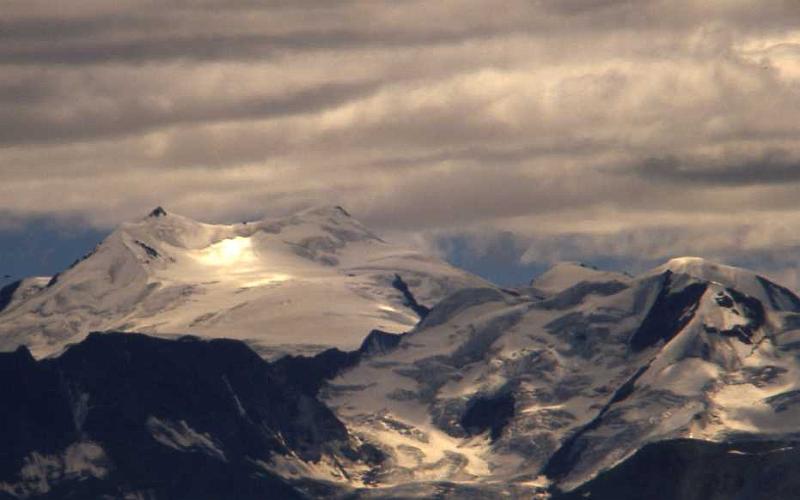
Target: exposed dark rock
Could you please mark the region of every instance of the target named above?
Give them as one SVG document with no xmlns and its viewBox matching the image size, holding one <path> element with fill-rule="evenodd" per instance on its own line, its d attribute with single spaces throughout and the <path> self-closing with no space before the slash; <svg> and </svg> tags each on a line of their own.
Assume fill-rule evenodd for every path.
<svg viewBox="0 0 800 500">
<path fill-rule="evenodd" d="M 351 217 L 350 213 L 345 209 L 341 206 L 338 206 L 338 205 L 333 208 L 343 215 L 347 217 Z"/>
<path fill-rule="evenodd" d="M 383 354 L 392 350 L 398 345 L 405 334 L 396 334 L 380 331 L 382 330 L 373 329 L 364 340 L 358 350 L 358 352 L 366 355 Z"/>
<path fill-rule="evenodd" d="M 160 254 L 153 248 L 146 244 L 136 239 L 135 243 L 139 245 L 142 249 L 144 249 L 147 255 L 152 258 L 158 258 Z"/>
<path fill-rule="evenodd" d="M 783 328 L 786 330 L 795 330 L 800 329 L 800 314 L 787 314 L 783 319 Z"/>
<path fill-rule="evenodd" d="M 0 288 L 0 311 L 3 311 L 9 305 L 12 300 L 15 293 L 19 288 L 23 281 L 19 280 Z"/>
<path fill-rule="evenodd" d="M 800 312 L 800 297 L 788 289 L 770 281 L 760 276 L 757 277 L 759 282 L 763 287 L 769 298 L 771 307 L 778 310 L 783 310 L 793 312 Z M 780 303 L 783 301 L 788 301 L 789 307 L 785 307 Z"/>
<path fill-rule="evenodd" d="M 430 308 L 423 305 L 419 304 L 408 286 L 399 274 L 395 274 L 392 284 L 393 287 L 402 293 L 404 300 L 404 305 L 414 311 L 420 319 L 424 319 L 430 312 Z"/>
<path fill-rule="evenodd" d="M 662 284 L 661 291 L 639 327 L 632 336 L 630 340 L 630 346 L 635 353 L 656 345 L 659 341 L 668 342 L 686 326 L 694 315 L 701 297 L 707 289 L 707 283 L 701 282 L 693 282 L 679 289 L 673 289 L 673 275 L 672 271 L 666 271 L 662 276 Z"/>
<path fill-rule="evenodd" d="M 704 324 L 704 328 L 707 333 L 735 338 L 745 344 L 753 344 L 753 338 L 757 330 L 763 326 L 766 320 L 766 315 L 763 304 L 759 300 L 739 292 L 733 289 L 726 289 L 727 295 L 722 295 L 731 301 L 731 305 L 726 307 L 732 308 L 737 304 L 741 310 L 741 315 L 749 321 L 745 324 L 735 325 L 729 329 L 720 330 Z M 719 300 L 716 298 L 719 305 Z"/>
<path fill-rule="evenodd" d="M 468 403 L 467 408 L 460 421 L 461 425 L 468 434 L 473 435 L 479 434 L 489 430 L 492 441 L 497 440 L 501 435 L 503 430 L 513 417 L 515 408 L 515 399 L 513 393 L 507 391 L 491 396 L 478 396 Z"/>
<path fill-rule="evenodd" d="M 156 218 L 160 217 L 168 215 L 167 214 L 167 212 L 160 206 L 159 206 L 154 209 L 148 214 L 148 217 Z"/>
<path fill-rule="evenodd" d="M 74 424 L 68 398 L 62 390 L 58 373 L 37 363 L 25 347 L 20 347 L 14 352 L 0 353 L 0 436 L 0 482 L 5 481 L 15 476 L 22 466 L 24 458 L 33 450 L 43 454 L 51 454 L 64 448 L 79 436 Z"/>
<path fill-rule="evenodd" d="M 588 498 L 595 500 L 727 500 L 731 499 L 764 500 L 781 500 L 796 499 L 800 486 L 800 477 L 795 473 L 800 456 L 800 451 L 793 442 L 756 442 L 716 443 L 685 439 L 649 443 L 625 461 L 569 493 L 554 492 L 553 500 L 576 500 Z"/>
<path fill-rule="evenodd" d="M 745 325 L 735 325 L 730 329 L 722 330 L 718 332 L 720 335 L 725 336 L 737 338 L 741 342 L 749 345 L 753 344 L 752 338 L 753 330 L 749 326 Z"/>
<path fill-rule="evenodd" d="M 759 328 L 765 323 L 766 315 L 763 304 L 757 299 L 744 294 L 733 289 L 727 289 L 728 292 L 737 304 L 742 305 L 744 316 L 751 320 L 754 328 Z"/>
<path fill-rule="evenodd" d="M 772 407 L 775 412 L 779 413 L 787 410 L 800 404 L 800 390 L 791 390 L 766 398 L 764 402 Z"/>
<path fill-rule="evenodd" d="M 639 368 L 614 394 L 611 399 L 609 405 L 623 401 L 629 397 L 633 392 L 637 380 L 646 372 L 649 367 L 649 364 Z"/>
<path fill-rule="evenodd" d="M 732 298 L 728 295 L 721 292 L 714 296 L 715 301 L 720 307 L 731 308 L 734 306 L 734 302 Z"/>
<path fill-rule="evenodd" d="M 361 358 L 361 354 L 358 350 L 345 352 L 335 348 L 330 348 L 312 357 L 288 355 L 281 358 L 273 363 L 274 369 L 283 382 L 296 387 L 305 394 L 312 396 L 317 394 L 324 383 L 333 378 L 346 369 L 356 365 Z"/>
<path fill-rule="evenodd" d="M 287 384 L 297 387 L 304 393 L 311 396 L 315 396 L 326 381 L 332 379 L 347 369 L 356 365 L 364 356 L 369 355 L 388 352 L 398 345 L 403 334 L 393 334 L 374 329 L 365 339 L 358 350 L 345 352 L 335 348 L 328 349 L 312 357 L 287 355 L 271 364 L 279 378 Z"/>
<path fill-rule="evenodd" d="M 756 331 L 764 325 L 766 321 L 766 313 L 763 304 L 757 299 L 744 294 L 732 289 L 728 289 L 727 291 L 736 303 L 741 307 L 743 316 L 748 319 L 747 325 L 739 325 L 735 327 L 730 331 L 722 331 L 721 334 L 736 337 L 743 342 L 747 344 L 752 344 L 752 338 Z"/>
</svg>

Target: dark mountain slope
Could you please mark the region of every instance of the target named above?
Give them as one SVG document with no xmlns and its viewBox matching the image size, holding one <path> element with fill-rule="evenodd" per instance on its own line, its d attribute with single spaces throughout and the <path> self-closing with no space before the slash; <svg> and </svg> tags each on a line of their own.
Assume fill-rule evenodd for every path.
<svg viewBox="0 0 800 500">
<path fill-rule="evenodd" d="M 140 497 L 156 499 L 223 499 L 304 498 L 302 493 L 270 471 L 268 465 L 274 455 L 290 456 L 315 463 L 325 456 L 358 461 L 359 450 L 353 447 L 346 429 L 324 405 L 280 377 L 276 370 L 241 342 L 225 340 L 202 341 L 188 336 L 174 342 L 135 334 L 93 334 L 57 358 L 36 362 L 26 349 L 0 354 L 0 399 L 3 403 L 0 420 L 0 492 L 19 497 L 65 498 Z"/>
</svg>

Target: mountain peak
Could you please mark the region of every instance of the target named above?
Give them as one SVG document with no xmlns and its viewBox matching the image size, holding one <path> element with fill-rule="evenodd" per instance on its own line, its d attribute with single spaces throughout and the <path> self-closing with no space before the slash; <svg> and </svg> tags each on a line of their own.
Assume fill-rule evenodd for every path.
<svg viewBox="0 0 800 500">
<path fill-rule="evenodd" d="M 665 265 L 678 268 L 683 267 L 701 267 L 718 265 L 717 263 L 706 258 L 695 256 L 681 256 L 670 259 Z"/>
<path fill-rule="evenodd" d="M 753 279 L 755 274 L 750 271 L 721 263 L 701 257 L 689 256 L 678 257 L 673 258 L 657 268 L 658 272 L 669 271 L 678 274 L 685 274 L 701 280 L 725 283 L 731 285 L 744 279 L 749 280 Z"/>
<path fill-rule="evenodd" d="M 156 207 L 156 208 L 151 211 L 148 215 L 148 217 L 155 218 L 156 218 L 168 215 L 166 211 L 163 207 L 159 206 Z"/>
<path fill-rule="evenodd" d="M 337 205 L 333 207 L 333 210 L 335 210 L 340 213 L 348 217 L 351 217 L 350 213 L 340 205 Z"/>
<path fill-rule="evenodd" d="M 548 293 L 557 293 L 581 282 L 600 282 L 615 281 L 626 282 L 631 278 L 624 274 L 611 271 L 605 271 L 591 265 L 581 262 L 565 261 L 556 263 L 547 271 L 532 280 L 531 285 L 541 291 Z"/>
<path fill-rule="evenodd" d="M 60 351 L 65 341 L 80 340 L 90 330 L 138 330 L 150 333 L 183 334 L 188 332 L 203 337 L 248 338 L 266 352 L 310 352 L 320 347 L 358 348 L 365 334 L 374 329 L 397 333 L 411 329 L 419 319 L 416 306 L 432 304 L 457 289 L 484 285 L 484 281 L 434 258 L 401 246 L 385 243 L 340 207 L 330 206 L 244 224 L 217 224 L 201 222 L 157 207 L 148 218 L 123 223 L 103 241 L 96 252 L 59 276 L 59 286 L 21 286 L 0 294 L 0 303 L 12 303 L 13 309 L 3 308 L 0 323 L 0 351 L 25 343 L 37 357 Z M 408 286 L 413 302 L 393 284 L 397 275 L 409 277 Z M 63 318 L 70 318 L 66 332 Z M 271 324 L 269 331 L 264 331 L 263 324 Z"/>
<path fill-rule="evenodd" d="M 667 271 L 677 274 L 682 274 L 699 280 L 724 286 L 758 299 L 765 304 L 770 304 L 773 308 L 783 311 L 800 311 L 800 300 L 793 291 L 749 270 L 724 264 L 703 258 L 686 256 L 672 259 L 650 272 L 650 274 L 660 274 Z"/>
<path fill-rule="evenodd" d="M 333 216 L 337 217 L 344 216 L 349 218 L 352 217 L 350 213 L 340 205 L 321 205 L 319 206 L 315 206 L 299 212 L 299 215 Z"/>
</svg>

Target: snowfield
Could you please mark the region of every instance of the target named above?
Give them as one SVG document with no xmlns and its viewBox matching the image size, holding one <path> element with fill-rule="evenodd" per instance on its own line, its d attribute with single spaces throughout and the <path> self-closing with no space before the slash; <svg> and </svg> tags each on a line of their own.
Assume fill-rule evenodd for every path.
<svg viewBox="0 0 800 500">
<path fill-rule="evenodd" d="M 680 258 L 635 278 L 562 263 L 532 283 L 531 288 L 508 292 L 489 288 L 462 290 L 444 300 L 389 354 L 373 356 L 332 381 L 324 391 L 324 400 L 356 435 L 381 447 L 390 458 L 374 477 L 378 486 L 392 489 L 405 484 L 438 481 L 494 487 L 498 484 L 528 485 L 527 495 L 572 491 L 622 462 L 648 443 L 687 438 L 717 442 L 751 439 L 791 440 L 800 428 L 800 365 L 796 354 L 800 346 L 800 302 L 792 292 L 748 271 L 694 258 Z"/>
<path fill-rule="evenodd" d="M 486 284 L 483 280 L 416 251 L 386 243 L 339 207 L 323 207 L 287 217 L 230 225 L 208 225 L 158 209 L 141 221 L 121 225 L 86 258 L 54 278 L 27 279 L 15 288 L 4 308 L 0 306 L 0 350 L 8 351 L 25 344 L 37 358 L 60 352 L 66 344 L 79 341 L 90 331 L 131 331 L 163 335 L 191 334 L 203 337 L 224 337 L 244 340 L 268 358 L 284 352 L 312 353 L 331 347 L 354 350 L 373 328 L 397 334 L 411 329 L 420 318 L 397 285 L 397 275 L 421 307 L 429 307 L 448 294 L 460 288 Z"/>
</svg>

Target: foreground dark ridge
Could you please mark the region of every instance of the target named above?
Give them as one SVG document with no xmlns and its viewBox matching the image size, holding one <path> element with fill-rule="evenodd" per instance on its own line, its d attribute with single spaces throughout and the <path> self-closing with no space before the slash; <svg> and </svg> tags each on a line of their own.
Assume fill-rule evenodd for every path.
<svg viewBox="0 0 800 500">
<path fill-rule="evenodd" d="M 800 452 L 795 441 L 743 441 L 735 443 L 715 443 L 696 440 L 678 439 L 648 444 L 626 461 L 570 493 L 556 496 L 557 500 L 603 499 L 614 500 L 637 500 L 645 498 L 651 500 L 695 500 L 766 499 L 784 500 L 797 499 L 800 486 Z"/>
<path fill-rule="evenodd" d="M 344 461 L 379 461 L 380 453 L 367 446 L 356 446 L 333 413 L 241 342 L 225 340 L 202 341 L 189 337 L 174 341 L 126 333 L 93 334 L 58 357 L 37 362 L 25 348 L 0 355 L 0 379 L 13 382 L 0 384 L 0 443 L 0 498 L 86 498 L 221 499 L 306 498 L 306 494 L 268 469 L 274 455 L 291 456 L 313 463 L 327 456 Z"/>
</svg>

